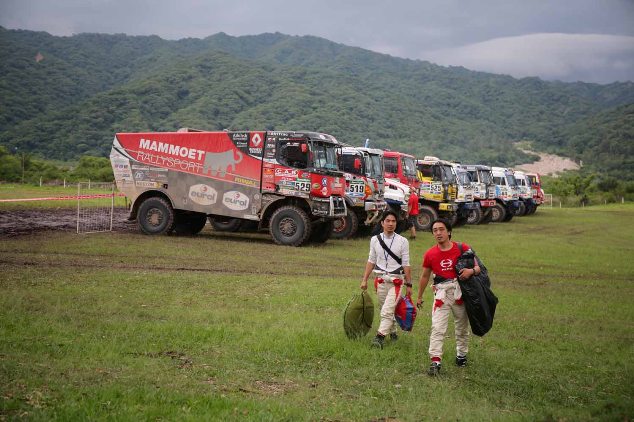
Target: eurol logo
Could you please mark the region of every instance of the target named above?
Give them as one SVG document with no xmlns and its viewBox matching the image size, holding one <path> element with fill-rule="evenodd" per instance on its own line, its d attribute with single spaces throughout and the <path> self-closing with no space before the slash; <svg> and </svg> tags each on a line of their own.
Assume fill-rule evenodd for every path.
<svg viewBox="0 0 634 422">
<path fill-rule="evenodd" d="M 223 203 L 227 208 L 238 211 L 247 209 L 249 205 L 249 197 L 241 192 L 235 191 L 227 191 L 223 196 Z"/>
<path fill-rule="evenodd" d="M 216 203 L 217 199 L 217 191 L 213 187 L 203 184 L 198 184 L 190 187 L 189 192 L 189 198 L 194 202 L 201 205 L 211 205 Z"/>
</svg>

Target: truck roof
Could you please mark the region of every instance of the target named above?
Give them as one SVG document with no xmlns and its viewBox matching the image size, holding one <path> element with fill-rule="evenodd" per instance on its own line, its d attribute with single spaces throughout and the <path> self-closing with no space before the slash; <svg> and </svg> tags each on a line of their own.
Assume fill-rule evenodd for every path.
<svg viewBox="0 0 634 422">
<path fill-rule="evenodd" d="M 432 156 L 426 156 L 422 159 L 416 160 L 416 164 L 426 164 L 431 165 L 438 164 L 452 166 L 452 163 L 448 161 L 439 159 L 438 157 Z"/>
<path fill-rule="evenodd" d="M 469 171 L 481 170 L 490 171 L 491 167 L 486 165 L 474 164 L 459 164 L 459 167 L 465 169 Z"/>
</svg>

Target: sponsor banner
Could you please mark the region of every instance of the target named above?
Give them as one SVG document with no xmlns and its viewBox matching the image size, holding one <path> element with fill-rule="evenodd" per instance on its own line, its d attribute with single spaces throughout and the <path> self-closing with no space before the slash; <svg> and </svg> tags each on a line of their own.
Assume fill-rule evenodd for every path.
<svg viewBox="0 0 634 422">
<path fill-rule="evenodd" d="M 111 162 L 113 167 L 114 179 L 119 180 L 132 181 L 132 173 L 130 165 L 130 161 L 126 158 L 120 157 L 111 157 Z"/>
<path fill-rule="evenodd" d="M 158 182 L 150 181 L 135 181 L 135 186 L 145 188 L 157 188 L 161 187 L 162 184 Z"/>
<path fill-rule="evenodd" d="M 204 184 L 198 184 L 190 187 L 189 192 L 189 198 L 194 202 L 201 205 L 211 205 L 216 203 L 218 194 L 216 190 L 212 187 L 208 185 Z"/>
<path fill-rule="evenodd" d="M 276 168 L 275 171 L 275 176 L 278 177 L 290 177 L 297 178 L 298 176 L 298 170 L 294 169 L 282 168 Z"/>
</svg>

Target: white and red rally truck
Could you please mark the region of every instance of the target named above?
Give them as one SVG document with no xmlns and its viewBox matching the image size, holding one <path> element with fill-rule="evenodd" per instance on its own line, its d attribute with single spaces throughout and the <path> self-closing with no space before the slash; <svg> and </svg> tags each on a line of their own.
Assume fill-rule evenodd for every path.
<svg viewBox="0 0 634 422">
<path fill-rule="evenodd" d="M 544 203 L 544 192 L 541 186 L 541 181 L 539 173 L 526 173 L 531 185 L 532 196 L 535 203 L 535 207 L 529 212 L 526 214 L 532 214 L 536 212 L 538 206 Z"/>
<path fill-rule="evenodd" d="M 165 234 L 173 231 L 179 234 L 195 234 L 202 230 L 208 218 L 224 218 L 256 222 L 260 230 L 268 229 L 276 244 L 298 246 L 310 241 L 325 242 L 331 234 L 333 219 L 346 215 L 344 176 L 337 165 L 341 144 L 331 135 L 313 132 L 281 131 L 233 131 L 211 132 L 186 129 L 175 132 L 143 133 L 116 133 L 110 156 L 118 189 L 132 201 L 130 220 L 135 219 L 141 231 L 147 234 Z"/>
<path fill-rule="evenodd" d="M 384 200 L 385 180 L 384 182 L 383 150 L 365 147 L 358 147 L 344 146 L 340 158 L 340 167 L 345 174 L 347 215 L 339 218 L 334 221 L 332 237 L 340 239 L 353 237 L 356 233 L 366 228 L 372 229 L 379 221 L 382 214 L 388 206 Z"/>
</svg>

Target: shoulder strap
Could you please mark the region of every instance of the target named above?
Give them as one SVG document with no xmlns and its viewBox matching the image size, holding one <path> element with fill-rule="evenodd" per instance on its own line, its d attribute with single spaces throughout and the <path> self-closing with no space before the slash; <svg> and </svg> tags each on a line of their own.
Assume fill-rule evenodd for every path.
<svg viewBox="0 0 634 422">
<path fill-rule="evenodd" d="M 459 248 L 460 253 L 463 253 L 464 252 L 463 247 L 463 246 L 462 242 L 457 242 L 457 244 Z"/>
<path fill-rule="evenodd" d="M 397 256 L 386 244 L 383 240 L 380 235 L 375 235 L 378 241 L 386 252 L 400 265 L 402 264 L 402 259 Z"/>
</svg>

